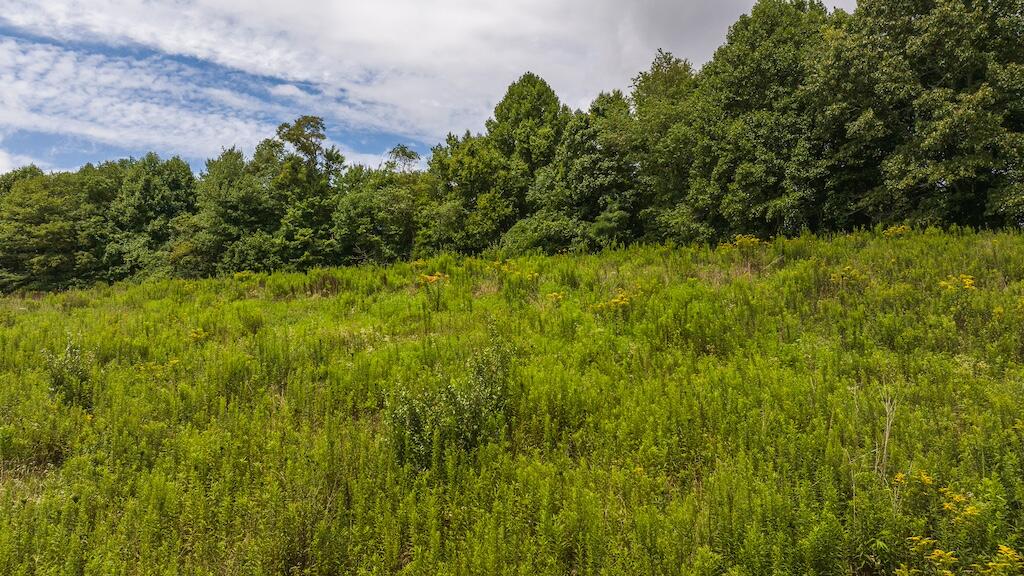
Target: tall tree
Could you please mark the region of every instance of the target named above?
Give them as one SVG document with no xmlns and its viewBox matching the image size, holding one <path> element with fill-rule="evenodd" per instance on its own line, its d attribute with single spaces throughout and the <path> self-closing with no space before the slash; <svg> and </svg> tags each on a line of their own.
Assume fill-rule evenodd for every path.
<svg viewBox="0 0 1024 576">
<path fill-rule="evenodd" d="M 637 212 L 636 169 L 631 160 L 631 138 L 632 120 L 629 103 L 621 92 L 599 95 L 587 113 L 576 112 L 565 126 L 563 137 L 552 162 L 539 170 L 527 199 L 538 211 L 516 223 L 503 239 L 504 246 L 516 251 L 538 248 L 548 252 L 630 242 L 637 236 Z"/>
<path fill-rule="evenodd" d="M 761 234 L 795 233 L 806 227 L 817 227 L 815 191 L 790 177 L 791 170 L 805 162 L 807 123 L 799 93 L 807 75 L 808 62 L 819 49 L 828 13 L 820 2 L 801 0 L 761 0 L 730 29 L 727 40 L 700 74 L 699 87 L 694 97 L 695 145 L 688 196 L 681 207 L 691 220 L 683 228 L 696 230 L 696 239 L 722 238 L 741 233 Z"/>
<path fill-rule="evenodd" d="M 1024 222 L 1024 190 L 1021 179 L 1024 88 L 1022 2 L 1018 0 L 975 2 L 963 0 L 898 1 L 863 0 L 855 16 L 843 20 L 826 35 L 827 42 L 808 89 L 817 126 L 818 184 L 828 199 L 845 196 L 842 187 L 861 191 L 854 204 L 871 221 L 911 220 L 939 224 L 998 225 Z"/>
<path fill-rule="evenodd" d="M 563 105 L 549 84 L 533 73 L 526 73 L 509 87 L 504 97 L 495 108 L 493 118 L 486 122 L 488 134 L 497 149 L 505 156 L 523 165 L 530 176 L 552 160 L 562 132 L 570 114 L 569 109 Z"/>
<path fill-rule="evenodd" d="M 331 232 L 333 211 L 337 201 L 336 185 L 343 172 L 345 159 L 336 147 L 327 145 L 324 121 L 320 117 L 304 116 L 291 123 L 282 124 L 277 131 L 278 138 L 287 148 L 280 171 L 273 184 L 281 191 L 286 201 L 285 210 L 277 235 L 283 249 L 282 259 L 298 269 L 305 269 L 339 263 L 340 256 L 338 248 Z"/>
<path fill-rule="evenodd" d="M 171 263 L 179 274 L 187 276 L 200 276 L 245 270 L 270 271 L 281 267 L 280 249 L 273 238 L 284 214 L 286 200 L 272 184 L 280 170 L 283 145 L 275 140 L 266 140 L 259 145 L 253 159 L 248 162 L 240 150 L 234 148 L 226 150 L 217 158 L 207 161 L 205 173 L 197 186 L 197 212 L 194 218 L 181 222 L 176 245 L 170 257 Z"/>
<path fill-rule="evenodd" d="M 334 215 L 334 236 L 345 261 L 352 263 L 374 262 L 383 263 L 411 257 L 418 229 L 418 212 L 425 203 L 429 189 L 436 186 L 427 174 L 412 171 L 410 167 L 419 161 L 419 156 L 407 146 L 399 145 L 390 152 L 384 165 L 376 170 L 359 166 L 346 172 L 341 184 L 342 193 Z"/>
<path fill-rule="evenodd" d="M 509 87 L 504 97 L 495 108 L 493 118 L 487 121 L 487 135 L 494 148 L 507 159 L 507 168 L 500 191 L 504 201 L 512 204 L 517 219 L 527 214 L 530 208 L 526 202 L 527 192 L 538 171 L 553 160 L 570 114 L 568 107 L 564 106 L 548 83 L 533 73 L 526 73 Z"/>
<path fill-rule="evenodd" d="M 20 289 L 47 290 L 81 286 L 108 277 L 103 260 L 105 247 L 109 243 L 111 203 L 120 186 L 123 164 L 108 163 L 97 167 L 87 165 L 77 172 L 18 178 L 6 194 L 0 195 L 0 292 Z"/>
<path fill-rule="evenodd" d="M 449 134 L 445 145 L 435 147 L 429 163 L 429 172 L 439 184 L 422 212 L 417 243 L 417 253 L 449 250 L 466 253 L 477 252 L 497 242 L 502 234 L 515 223 L 518 217 L 515 196 L 522 183 L 521 176 L 510 173 L 508 160 L 496 147 L 490 138 L 466 133 L 462 138 Z"/>
<path fill-rule="evenodd" d="M 634 77 L 631 98 L 635 114 L 632 133 L 632 142 L 619 146 L 638 168 L 636 209 L 638 219 L 637 236 L 648 240 L 659 241 L 669 238 L 700 237 L 699 233 L 686 229 L 686 222 L 681 222 L 677 214 L 689 188 L 689 177 L 693 161 L 695 137 L 695 120 L 693 94 L 697 86 L 697 81 L 691 64 L 667 52 L 659 50 L 649 69 Z"/>
<path fill-rule="evenodd" d="M 175 227 L 174 220 L 195 211 L 195 179 L 189 165 L 178 157 L 163 161 L 155 154 L 151 153 L 141 159 L 127 164 L 122 183 L 111 205 L 112 238 L 107 246 L 105 258 L 112 279 L 126 278 L 138 273 L 162 271 L 166 266 L 166 257 Z"/>
<path fill-rule="evenodd" d="M 44 175 L 42 170 L 32 164 L 31 166 L 22 167 L 0 175 L 0 198 L 10 192 L 14 185 L 19 181 Z"/>
<path fill-rule="evenodd" d="M 495 244 L 518 221 L 537 208 L 528 203 L 528 192 L 538 172 L 553 160 L 570 113 L 547 83 L 535 74 L 527 73 L 511 85 L 495 109 L 493 117 L 486 122 L 487 135 L 448 136 L 445 144 L 434 148 L 428 169 L 440 184 L 423 213 L 417 243 L 417 252 L 449 250 L 476 252 Z"/>
<path fill-rule="evenodd" d="M 277 137 L 262 141 L 249 161 L 237 149 L 229 149 L 207 164 L 207 170 L 198 188 L 198 213 L 183 223 L 178 242 L 171 257 L 175 268 L 186 275 L 203 275 L 244 270 L 269 271 L 285 268 L 304 270 L 315 267 L 340 264 L 343 259 L 333 232 L 334 216 L 339 196 L 339 184 L 344 173 L 344 157 L 335 147 L 328 145 L 323 119 L 311 116 L 304 116 L 278 127 Z"/>
</svg>

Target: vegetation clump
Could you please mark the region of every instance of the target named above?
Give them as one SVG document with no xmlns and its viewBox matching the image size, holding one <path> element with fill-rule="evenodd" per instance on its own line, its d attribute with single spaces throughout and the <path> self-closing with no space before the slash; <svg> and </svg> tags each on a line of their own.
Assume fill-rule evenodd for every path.
<svg viewBox="0 0 1024 576">
<path fill-rule="evenodd" d="M 465 378 L 445 380 L 420 390 L 401 389 L 389 407 L 389 421 L 399 461 L 421 468 L 428 468 L 440 466 L 451 449 L 471 455 L 481 443 L 487 441 L 500 441 L 508 430 L 513 388 L 510 380 L 514 356 L 507 343 L 498 342 L 473 355 L 469 363 L 469 374 Z"/>
<path fill-rule="evenodd" d="M 86 410 L 91 409 L 93 395 L 92 384 L 90 380 L 90 366 L 92 362 L 92 357 L 90 353 L 84 350 L 69 336 L 67 341 L 63 348 L 57 351 L 44 350 L 43 355 L 46 371 L 49 377 L 50 391 L 62 401 L 67 404 L 81 407 Z"/>
</svg>

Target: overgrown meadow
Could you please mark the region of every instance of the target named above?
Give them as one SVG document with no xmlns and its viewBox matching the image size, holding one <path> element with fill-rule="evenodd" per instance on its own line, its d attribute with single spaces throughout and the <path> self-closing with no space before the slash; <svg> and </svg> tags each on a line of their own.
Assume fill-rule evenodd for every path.
<svg viewBox="0 0 1024 576">
<path fill-rule="evenodd" d="M 405 264 L 268 275 L 242 273 L 226 279 L 149 281 L 54 294 L 0 298 L 0 574 L 78 574 L 1020 574 L 1024 565 L 1024 268 L 1024 234 L 892 229 L 821 239 L 809 236 L 766 243 L 744 237 L 719 247 L 640 247 L 585 256 L 525 257 L 507 261 L 446 256 Z"/>
</svg>

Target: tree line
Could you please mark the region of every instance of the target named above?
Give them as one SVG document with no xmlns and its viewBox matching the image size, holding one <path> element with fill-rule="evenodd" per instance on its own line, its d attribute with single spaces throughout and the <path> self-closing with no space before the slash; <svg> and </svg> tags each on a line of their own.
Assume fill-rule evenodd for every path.
<svg viewBox="0 0 1024 576">
<path fill-rule="evenodd" d="M 481 134 L 450 135 L 432 150 L 424 168 L 416 152 L 400 144 L 378 168 L 347 165 L 342 153 L 328 145 L 323 120 L 309 115 L 283 125 L 248 156 L 236 148 L 226 149 L 197 176 L 181 158 L 162 159 L 154 154 L 49 175 L 32 165 L 0 176 L 0 291 L 54 289 L 154 275 L 186 277 L 396 261 L 442 252 L 584 251 L 645 242 L 716 242 L 742 234 L 762 236 L 842 231 L 894 222 L 1000 228 L 1024 223 L 1024 0 L 861 0 L 855 13 L 829 12 L 819 0 L 761 0 L 731 27 L 725 42 L 702 69 L 663 51 L 635 78 L 630 92 L 612 91 L 599 95 L 587 110 L 570 110 L 541 77 L 528 73 L 511 85 Z"/>
</svg>

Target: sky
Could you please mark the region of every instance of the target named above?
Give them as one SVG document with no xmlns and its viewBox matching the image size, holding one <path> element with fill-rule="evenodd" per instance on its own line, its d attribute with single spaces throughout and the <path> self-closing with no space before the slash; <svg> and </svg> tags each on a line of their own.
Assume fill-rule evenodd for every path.
<svg viewBox="0 0 1024 576">
<path fill-rule="evenodd" d="M 74 169 L 86 163 L 156 152 L 165 157 L 180 155 L 197 169 L 231 145 L 249 152 L 281 124 L 306 113 L 324 117 L 329 138 L 352 162 L 375 166 L 392 146 L 402 142 L 425 154 L 449 132 L 479 131 L 510 83 L 529 70 L 543 76 L 570 107 L 585 108 L 599 92 L 628 86 L 638 72 L 647 68 L 660 47 L 701 66 L 724 40 L 729 26 L 754 5 L 750 0 L 262 0 L 5 0 L 0 17 L 0 173 L 31 162 L 47 170 Z M 851 11 L 856 0 L 834 0 L 828 4 Z"/>
</svg>

